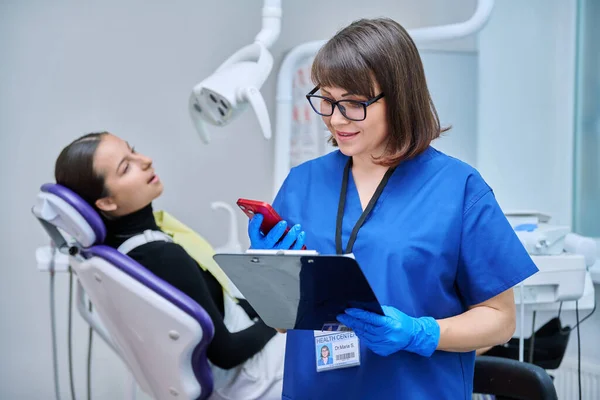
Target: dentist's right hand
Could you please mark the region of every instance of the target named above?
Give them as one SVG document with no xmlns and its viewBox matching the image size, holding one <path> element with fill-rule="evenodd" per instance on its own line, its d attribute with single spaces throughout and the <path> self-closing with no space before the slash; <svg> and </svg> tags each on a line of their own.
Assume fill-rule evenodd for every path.
<svg viewBox="0 0 600 400">
<path fill-rule="evenodd" d="M 281 221 L 277 224 L 265 235 L 259 230 L 264 218 L 262 214 L 255 214 L 253 218 L 249 221 L 248 228 L 248 233 L 250 241 L 250 249 L 254 249 L 269 250 L 273 249 L 290 250 L 300 250 L 304 245 L 306 235 L 299 224 L 294 225 L 283 238 L 287 225 L 287 221 Z"/>
</svg>

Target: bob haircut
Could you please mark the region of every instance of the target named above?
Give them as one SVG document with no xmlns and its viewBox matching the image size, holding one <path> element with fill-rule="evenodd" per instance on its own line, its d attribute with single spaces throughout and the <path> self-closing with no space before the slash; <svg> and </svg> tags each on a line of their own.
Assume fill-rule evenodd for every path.
<svg viewBox="0 0 600 400">
<path fill-rule="evenodd" d="M 384 154 L 374 159 L 377 164 L 393 167 L 420 154 L 437 138 L 450 128 L 441 129 L 438 115 L 430 96 L 421 59 L 416 46 L 406 30 L 399 24 L 390 18 L 357 20 L 341 30 L 322 47 L 317 54 L 312 65 L 311 78 L 316 85 L 322 87 L 339 87 L 357 95 L 372 98 L 380 94 L 374 92 L 376 82 L 385 95 L 388 132 L 388 140 Z M 333 145 L 338 146 L 332 135 L 329 140 Z"/>
</svg>

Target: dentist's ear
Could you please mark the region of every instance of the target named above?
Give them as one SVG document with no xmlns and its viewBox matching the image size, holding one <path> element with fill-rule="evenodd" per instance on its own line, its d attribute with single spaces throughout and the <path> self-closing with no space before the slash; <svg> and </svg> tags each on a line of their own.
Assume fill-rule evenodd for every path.
<svg viewBox="0 0 600 400">
<path fill-rule="evenodd" d="M 117 205 L 116 204 L 112 199 L 112 198 L 107 196 L 107 197 L 102 198 L 97 200 L 95 203 L 96 206 L 99 210 L 107 212 L 113 211 L 117 209 Z"/>
</svg>

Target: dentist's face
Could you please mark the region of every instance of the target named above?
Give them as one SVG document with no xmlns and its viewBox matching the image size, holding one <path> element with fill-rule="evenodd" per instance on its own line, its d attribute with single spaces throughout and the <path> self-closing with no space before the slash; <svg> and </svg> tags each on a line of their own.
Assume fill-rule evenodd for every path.
<svg viewBox="0 0 600 400">
<path fill-rule="evenodd" d="M 125 141 L 113 135 L 104 135 L 96 151 L 94 158 L 94 171 L 104 178 L 109 195 L 97 201 L 96 206 L 107 214 L 116 217 L 126 215 L 145 207 L 161 194 L 163 190 L 163 184 L 155 173 L 151 159 L 137 152 Z"/>
<path fill-rule="evenodd" d="M 333 115 L 326 117 L 322 117 L 325 124 L 336 141 L 341 152 L 347 156 L 360 157 L 369 160 L 371 156 L 380 157 L 384 152 L 388 137 L 388 125 L 386 115 L 385 97 L 373 103 L 366 108 L 366 118 L 361 121 L 353 121 L 344 117 L 336 105 Z M 320 90 L 322 96 L 330 98 L 337 101 L 342 99 L 351 100 L 367 101 L 369 100 L 366 96 L 352 94 L 342 88 L 332 87 L 322 87 Z M 375 84 L 375 93 L 380 93 L 379 85 Z"/>
<path fill-rule="evenodd" d="M 322 358 L 328 358 L 329 356 L 329 351 L 327 347 L 325 347 L 321 349 L 321 354 Z"/>
</svg>

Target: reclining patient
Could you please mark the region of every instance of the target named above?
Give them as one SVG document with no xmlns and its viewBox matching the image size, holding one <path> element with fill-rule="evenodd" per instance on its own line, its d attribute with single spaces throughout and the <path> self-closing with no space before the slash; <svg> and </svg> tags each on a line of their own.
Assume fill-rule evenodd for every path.
<svg viewBox="0 0 600 400">
<path fill-rule="evenodd" d="M 127 254 L 157 276 L 189 296 L 207 311 L 215 327 L 213 341 L 208 345 L 207 354 L 216 381 L 212 399 L 281 399 L 285 336 L 264 324 L 245 300 L 232 298 L 211 272 L 201 267 L 178 243 L 163 241 L 151 241 L 133 249 Z M 64 148 L 56 161 L 55 170 L 56 182 L 74 191 L 98 211 L 107 227 L 106 245 L 117 248 L 128 239 L 147 230 L 159 230 L 151 204 L 163 192 L 163 184 L 155 173 L 151 159 L 137 152 L 125 141 L 107 132 L 86 134 Z"/>
</svg>

